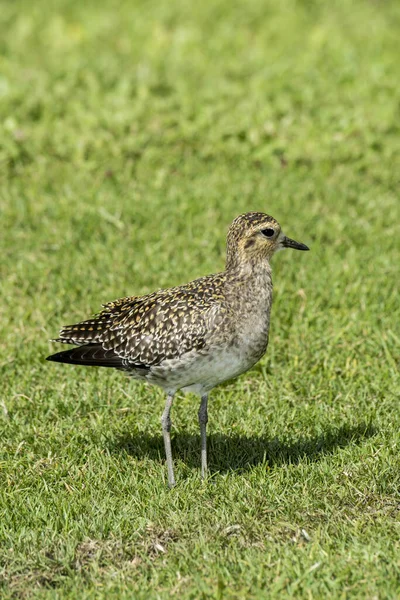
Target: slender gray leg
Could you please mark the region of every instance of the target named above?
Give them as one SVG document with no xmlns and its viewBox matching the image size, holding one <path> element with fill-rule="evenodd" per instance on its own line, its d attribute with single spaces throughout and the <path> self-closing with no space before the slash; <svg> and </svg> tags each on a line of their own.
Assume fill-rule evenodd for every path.
<svg viewBox="0 0 400 600">
<path fill-rule="evenodd" d="M 198 418 L 200 427 L 201 439 L 201 476 L 203 480 L 207 473 L 207 460 L 206 437 L 206 425 L 208 421 L 207 402 L 208 404 L 208 394 L 204 394 L 201 398 L 201 401 L 198 413 Z"/>
<path fill-rule="evenodd" d="M 175 484 L 171 446 L 171 442 L 170 435 L 171 425 L 170 412 L 172 404 L 173 398 L 173 394 L 168 394 L 166 399 L 165 408 L 162 415 L 161 421 L 164 441 L 166 457 L 168 473 L 168 481 L 169 487 L 173 487 Z"/>
</svg>

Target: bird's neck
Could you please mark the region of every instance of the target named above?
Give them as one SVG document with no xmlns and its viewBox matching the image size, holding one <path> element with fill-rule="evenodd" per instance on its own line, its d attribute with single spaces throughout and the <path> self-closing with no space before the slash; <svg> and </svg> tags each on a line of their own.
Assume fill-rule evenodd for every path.
<svg viewBox="0 0 400 600">
<path fill-rule="evenodd" d="M 226 272 L 227 278 L 233 280 L 244 281 L 248 283 L 265 280 L 271 280 L 271 267 L 268 260 L 256 261 L 245 260 L 245 261 L 236 262 L 232 265 L 227 265 Z"/>
<path fill-rule="evenodd" d="M 272 271 L 268 260 L 256 263 L 241 263 L 233 267 L 226 270 L 226 296 L 244 304 L 250 299 L 252 304 L 258 303 L 260 308 L 267 305 L 270 306 L 272 297 Z"/>
</svg>

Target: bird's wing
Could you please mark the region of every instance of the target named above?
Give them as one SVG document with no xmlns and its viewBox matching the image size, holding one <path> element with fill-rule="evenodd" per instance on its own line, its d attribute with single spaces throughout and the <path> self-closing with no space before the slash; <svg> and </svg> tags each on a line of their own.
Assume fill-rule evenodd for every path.
<svg viewBox="0 0 400 600">
<path fill-rule="evenodd" d="M 102 311 L 91 319 L 61 329 L 59 338 L 55 341 L 77 345 L 98 344 L 106 351 L 110 351 L 123 360 L 124 364 L 147 367 L 159 364 L 165 359 L 176 358 L 193 349 L 201 349 L 205 344 L 206 333 L 209 326 L 209 315 L 212 308 L 222 300 L 219 279 L 223 275 L 214 275 L 199 279 L 186 285 L 159 291 L 142 297 L 129 297 L 120 299 L 105 305 Z"/>
</svg>

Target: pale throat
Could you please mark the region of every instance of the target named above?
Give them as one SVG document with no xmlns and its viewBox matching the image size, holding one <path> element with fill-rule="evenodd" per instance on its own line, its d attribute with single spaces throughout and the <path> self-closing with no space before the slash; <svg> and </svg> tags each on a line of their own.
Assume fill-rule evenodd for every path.
<svg viewBox="0 0 400 600">
<path fill-rule="evenodd" d="M 230 302 L 246 313 L 249 308 L 255 310 L 263 312 L 265 309 L 269 310 L 272 300 L 272 291 L 273 287 L 272 280 L 272 271 L 268 259 L 254 263 L 248 262 L 244 262 L 227 271 L 226 285 L 225 292 Z"/>
</svg>

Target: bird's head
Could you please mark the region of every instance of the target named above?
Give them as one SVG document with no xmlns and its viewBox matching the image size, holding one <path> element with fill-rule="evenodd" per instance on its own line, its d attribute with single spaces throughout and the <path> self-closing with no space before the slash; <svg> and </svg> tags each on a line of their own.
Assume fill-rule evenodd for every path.
<svg viewBox="0 0 400 600">
<path fill-rule="evenodd" d="M 305 244 L 297 242 L 289 238 L 284 235 L 278 222 L 272 217 L 264 213 L 258 212 L 248 212 L 237 217 L 232 223 L 228 231 L 227 240 L 227 261 L 226 268 L 232 268 L 244 263 L 256 264 L 265 261 L 269 261 L 274 253 L 279 250 L 285 248 L 291 248 L 304 251 L 309 249 Z"/>
</svg>

